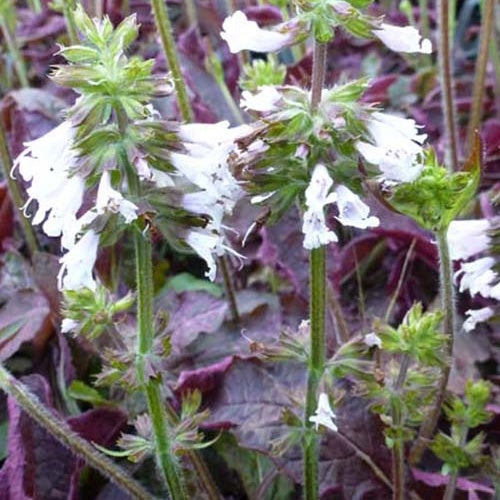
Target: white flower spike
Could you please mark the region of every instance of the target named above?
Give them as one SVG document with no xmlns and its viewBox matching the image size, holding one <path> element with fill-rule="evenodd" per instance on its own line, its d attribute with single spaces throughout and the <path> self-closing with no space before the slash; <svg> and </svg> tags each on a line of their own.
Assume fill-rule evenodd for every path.
<svg viewBox="0 0 500 500">
<path fill-rule="evenodd" d="M 355 146 L 367 162 L 377 165 L 386 181 L 397 182 L 413 182 L 420 174 L 423 167 L 421 160 L 421 155 L 423 151 L 422 145 L 427 136 L 423 134 L 419 134 L 419 130 L 414 120 L 401 118 L 396 116 L 380 112 L 374 112 L 366 124 L 367 128 L 373 140 L 373 144 L 363 141 L 358 141 Z"/>
<path fill-rule="evenodd" d="M 423 39 L 418 30 L 411 26 L 399 27 L 383 23 L 380 29 L 373 30 L 373 34 L 379 38 L 388 48 L 396 52 L 409 53 L 419 53 L 428 54 L 432 53 L 432 45 L 430 39 Z"/>
<path fill-rule="evenodd" d="M 317 431 L 320 425 L 321 425 L 335 432 L 339 429 L 334 422 L 336 416 L 332 410 L 330 406 L 328 397 L 324 392 L 319 395 L 318 405 L 315 414 L 308 419 L 315 424 L 315 428 Z"/>
<path fill-rule="evenodd" d="M 260 28 L 256 22 L 249 20 L 245 14 L 241 11 L 237 11 L 225 19 L 222 26 L 223 30 L 220 35 L 228 44 L 229 48 L 232 53 L 237 53 L 243 50 L 247 50 L 264 53 L 278 51 L 292 44 L 295 39 L 295 34 L 291 31 L 285 33 Z"/>
<path fill-rule="evenodd" d="M 61 243 L 63 247 L 68 248 L 74 243 L 71 239 L 72 227 L 76 220 L 76 214 L 82 203 L 85 186 L 84 179 L 72 171 L 76 164 L 77 154 L 72 148 L 76 130 L 69 121 L 65 121 L 45 135 L 33 141 L 25 143 L 26 148 L 15 161 L 12 174 L 17 167 L 24 180 L 32 182 L 27 191 L 29 198 L 24 208 L 25 212 L 33 200 L 37 201 L 38 207 L 32 222 L 35 225 L 43 222 L 43 231 L 50 237 L 62 237 Z"/>
</svg>

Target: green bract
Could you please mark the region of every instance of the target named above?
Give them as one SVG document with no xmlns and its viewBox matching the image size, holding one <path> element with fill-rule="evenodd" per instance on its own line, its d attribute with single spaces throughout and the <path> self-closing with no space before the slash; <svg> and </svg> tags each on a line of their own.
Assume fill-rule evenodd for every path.
<svg viewBox="0 0 500 500">
<path fill-rule="evenodd" d="M 255 91 L 260 87 L 267 85 L 282 85 L 284 82 L 286 74 L 286 67 L 283 65 L 278 63 L 273 59 L 266 60 L 256 59 L 250 64 L 245 64 L 243 68 L 243 73 L 239 80 L 240 87 L 244 90 Z"/>
<path fill-rule="evenodd" d="M 394 208 L 417 221 L 422 227 L 434 231 L 446 231 L 449 225 L 473 198 L 478 187 L 480 176 L 480 164 L 477 152 L 467 164 L 467 170 L 451 173 L 444 167 L 439 165 L 434 151 L 431 149 L 426 152 L 424 167 L 420 175 L 414 182 L 402 184 L 396 187 L 389 201 Z"/>
</svg>

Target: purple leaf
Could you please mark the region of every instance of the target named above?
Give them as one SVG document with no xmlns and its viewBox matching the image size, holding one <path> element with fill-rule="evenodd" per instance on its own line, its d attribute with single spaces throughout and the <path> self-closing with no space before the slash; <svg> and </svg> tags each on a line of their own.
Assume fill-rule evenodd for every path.
<svg viewBox="0 0 500 500">
<path fill-rule="evenodd" d="M 0 491 L 4 492 L 3 500 L 78 500 L 79 479 L 83 464 L 82 460 L 76 457 L 67 449 L 22 411 L 15 400 L 9 396 L 8 402 L 9 420 L 8 447 L 9 454 L 0 472 Z M 108 408 L 99 408 L 71 418 L 67 421 L 75 431 L 86 439 L 107 447 L 114 442 L 126 421 L 126 417 L 120 410 Z M 32 375 L 23 378 L 23 382 L 39 397 L 42 403 L 54 411 L 51 391 L 45 379 L 38 375 Z"/>
</svg>

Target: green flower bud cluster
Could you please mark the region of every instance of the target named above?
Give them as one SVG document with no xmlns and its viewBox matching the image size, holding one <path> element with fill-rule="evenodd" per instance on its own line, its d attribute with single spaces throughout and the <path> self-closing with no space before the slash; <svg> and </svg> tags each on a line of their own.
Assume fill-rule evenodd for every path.
<svg viewBox="0 0 500 500">
<path fill-rule="evenodd" d="M 66 324 L 71 331 L 78 335 L 82 335 L 90 339 L 96 339 L 104 332 L 113 327 L 116 316 L 129 310 L 135 304 L 135 297 L 131 292 L 119 299 L 115 300 L 103 285 L 99 285 L 96 291 L 86 288 L 78 290 L 68 290 L 64 291 L 64 303 L 62 312 L 65 318 Z"/>
<path fill-rule="evenodd" d="M 486 423 L 491 419 L 492 415 L 487 411 L 486 406 L 490 398 L 490 386 L 487 381 L 481 380 L 474 382 L 470 380 L 466 383 L 464 399 L 454 396 L 445 407 L 446 414 L 451 423 L 451 429 L 449 434 L 441 432 L 435 438 L 431 446 L 432 451 L 444 462 L 442 469 L 443 474 L 457 473 L 462 469 L 469 467 L 481 465 L 487 458 L 482 455 L 482 451 L 485 435 L 481 432 L 475 435 L 472 439 L 468 440 L 468 431 Z"/>
<path fill-rule="evenodd" d="M 394 191 L 389 201 L 394 208 L 417 221 L 423 228 L 438 232 L 446 231 L 449 225 L 460 213 L 474 197 L 479 183 L 480 175 L 480 164 L 479 153 L 477 149 L 462 171 L 451 173 L 438 163 L 435 153 L 432 149 L 426 150 L 424 167 L 419 177 L 413 182 L 399 185 Z"/>
<path fill-rule="evenodd" d="M 244 90 L 253 91 L 257 91 L 259 87 L 270 85 L 283 85 L 286 74 L 286 66 L 277 62 L 274 58 L 266 60 L 262 59 L 256 59 L 251 62 L 251 64 L 245 64 L 239 80 L 239 86 Z"/>
</svg>

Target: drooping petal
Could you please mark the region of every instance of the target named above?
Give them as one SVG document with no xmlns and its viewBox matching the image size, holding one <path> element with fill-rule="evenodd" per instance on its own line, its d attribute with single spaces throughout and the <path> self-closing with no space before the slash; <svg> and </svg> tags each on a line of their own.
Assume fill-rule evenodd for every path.
<svg viewBox="0 0 500 500">
<path fill-rule="evenodd" d="M 343 225 L 355 227 L 362 229 L 378 226 L 380 222 L 378 218 L 374 216 L 369 216 L 370 210 L 368 206 L 360 199 L 361 198 L 343 185 L 339 185 L 335 190 L 338 209 L 339 209 L 339 215 L 337 218 Z"/>
<path fill-rule="evenodd" d="M 406 119 L 380 112 L 374 112 L 366 123 L 367 128 L 373 142 L 357 141 L 356 147 L 365 160 L 379 168 L 385 180 L 393 182 L 412 182 L 420 175 L 423 165 L 421 158 L 423 150 L 422 145 L 426 138 L 426 134 L 421 134 L 414 120 Z"/>
<path fill-rule="evenodd" d="M 330 406 L 328 397 L 324 392 L 319 395 L 318 405 L 315 414 L 308 419 L 315 424 L 315 428 L 317 431 L 320 425 L 321 425 L 335 432 L 339 429 L 334 422 L 336 415 L 332 410 Z"/>
<path fill-rule="evenodd" d="M 468 317 L 463 324 L 463 329 L 467 332 L 473 331 L 478 323 L 488 321 L 494 314 L 494 310 L 490 307 L 487 307 L 476 310 L 469 309 L 465 313 Z"/>
<path fill-rule="evenodd" d="M 379 38 L 388 48 L 396 52 L 411 53 L 419 53 L 428 54 L 432 53 L 432 45 L 430 39 L 423 39 L 417 29 L 411 26 L 399 27 L 383 23 L 380 29 L 373 30 L 373 34 Z"/>
<path fill-rule="evenodd" d="M 58 275 L 58 286 L 60 290 L 78 290 L 84 288 L 95 290 L 96 284 L 93 275 L 93 269 L 96 259 L 99 240 L 99 236 L 94 230 L 88 230 L 82 237 L 59 261 L 62 265 Z"/>
<path fill-rule="evenodd" d="M 450 256 L 452 260 L 466 259 L 487 249 L 490 243 L 488 232 L 490 228 L 490 222 L 486 219 L 480 219 L 478 220 L 460 220 L 452 221 L 448 230 L 447 236 L 450 252 Z"/>
<path fill-rule="evenodd" d="M 237 11 L 225 19 L 222 26 L 223 30 L 220 35 L 228 44 L 231 52 L 236 53 L 244 50 L 248 50 L 256 52 L 271 52 L 278 51 L 293 43 L 296 37 L 294 31 L 283 32 L 261 29 L 255 21 L 250 21 L 242 11 Z"/>
</svg>

